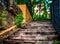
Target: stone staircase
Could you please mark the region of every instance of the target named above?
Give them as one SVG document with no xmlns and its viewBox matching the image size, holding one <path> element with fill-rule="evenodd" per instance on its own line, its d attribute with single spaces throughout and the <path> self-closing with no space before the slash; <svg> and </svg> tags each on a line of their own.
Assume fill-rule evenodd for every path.
<svg viewBox="0 0 60 44">
<path fill-rule="evenodd" d="M 24 27 L 24 28 L 19 30 L 19 31 L 8 37 L 5 41 L 9 41 L 22 42 L 31 43 L 35 43 L 36 44 L 37 41 L 41 41 L 39 42 L 43 41 L 44 43 L 45 44 L 45 43 L 47 40 L 47 43 L 46 44 L 49 44 L 49 42 L 48 41 L 52 42 L 50 44 L 53 44 L 52 43 L 53 40 L 57 39 L 58 36 L 54 28 L 53 27 L 52 23 L 49 21 L 33 21 L 31 22 Z M 41 44 L 42 44 L 42 43 L 41 42 Z"/>
</svg>

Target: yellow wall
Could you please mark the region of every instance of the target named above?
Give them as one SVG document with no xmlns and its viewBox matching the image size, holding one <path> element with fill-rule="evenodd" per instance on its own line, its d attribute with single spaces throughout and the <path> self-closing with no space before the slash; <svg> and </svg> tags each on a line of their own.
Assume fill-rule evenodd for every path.
<svg viewBox="0 0 60 44">
<path fill-rule="evenodd" d="M 20 5 L 17 6 L 21 9 L 21 10 L 23 14 L 24 19 L 23 22 L 23 23 L 27 23 L 31 21 L 32 19 L 32 18 L 28 9 L 26 5 L 24 4 Z"/>
</svg>

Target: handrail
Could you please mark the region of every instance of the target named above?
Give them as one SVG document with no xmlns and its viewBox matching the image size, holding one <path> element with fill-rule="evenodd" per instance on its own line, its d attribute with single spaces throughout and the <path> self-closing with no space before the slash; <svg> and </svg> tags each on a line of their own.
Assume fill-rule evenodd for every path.
<svg viewBox="0 0 60 44">
<path fill-rule="evenodd" d="M 8 32 L 17 26 L 15 25 L 5 30 L 0 32 L 0 35 L 4 35 L 3 34 Z"/>
</svg>

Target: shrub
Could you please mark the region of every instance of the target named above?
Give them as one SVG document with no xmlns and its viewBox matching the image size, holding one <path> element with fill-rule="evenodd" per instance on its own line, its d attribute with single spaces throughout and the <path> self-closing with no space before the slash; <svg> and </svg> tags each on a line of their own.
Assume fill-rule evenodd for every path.
<svg viewBox="0 0 60 44">
<path fill-rule="evenodd" d="M 17 25 L 17 27 L 20 27 L 22 23 L 23 19 L 23 14 L 21 12 L 19 15 L 18 13 L 15 17 L 15 25 Z"/>
</svg>

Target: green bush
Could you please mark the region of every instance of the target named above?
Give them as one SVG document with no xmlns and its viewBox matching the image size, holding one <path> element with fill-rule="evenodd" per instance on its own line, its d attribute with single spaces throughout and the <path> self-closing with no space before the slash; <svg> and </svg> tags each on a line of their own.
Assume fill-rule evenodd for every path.
<svg viewBox="0 0 60 44">
<path fill-rule="evenodd" d="M 45 11 L 42 16 L 42 19 L 47 19 L 47 15 Z"/>
<path fill-rule="evenodd" d="M 17 27 L 20 27 L 24 18 L 23 19 L 23 14 L 21 12 L 19 15 L 18 13 L 15 17 L 15 25 L 17 25 Z"/>
<path fill-rule="evenodd" d="M 35 14 L 34 13 L 33 18 L 34 20 L 38 20 L 39 16 Z"/>
</svg>

